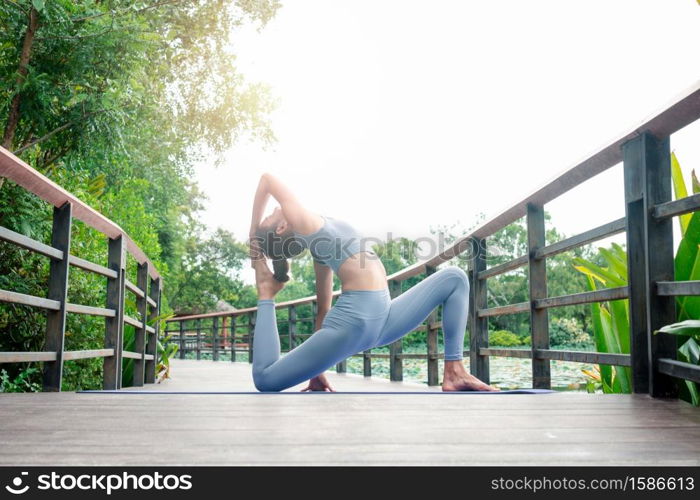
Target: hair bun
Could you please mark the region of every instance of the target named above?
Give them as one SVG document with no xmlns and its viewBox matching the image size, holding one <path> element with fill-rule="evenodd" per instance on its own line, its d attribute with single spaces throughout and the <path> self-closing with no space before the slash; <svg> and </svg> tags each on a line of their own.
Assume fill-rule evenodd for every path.
<svg viewBox="0 0 700 500">
<path fill-rule="evenodd" d="M 274 272 L 273 276 L 277 281 L 282 282 L 287 282 L 290 278 L 288 273 L 289 271 L 289 264 L 287 259 L 272 259 L 273 269 Z"/>
</svg>

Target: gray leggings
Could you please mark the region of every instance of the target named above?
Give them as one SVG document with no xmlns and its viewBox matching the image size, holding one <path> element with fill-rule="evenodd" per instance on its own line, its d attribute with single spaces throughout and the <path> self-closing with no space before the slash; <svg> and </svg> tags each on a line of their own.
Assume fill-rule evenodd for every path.
<svg viewBox="0 0 700 500">
<path fill-rule="evenodd" d="M 468 313 L 469 280 L 465 272 L 460 268 L 452 266 L 440 270 L 392 300 L 388 288 L 380 290 L 344 290 L 324 318 L 321 328 L 300 345 L 280 357 L 280 343 L 273 299 L 258 300 L 258 308 L 253 341 L 253 377 L 256 388 L 263 392 L 281 391 L 317 376 L 349 356 L 368 349 L 390 344 L 418 327 L 438 305 L 443 304 L 442 323 L 445 347 L 445 360 L 461 360 L 463 356 L 464 339 Z"/>
</svg>

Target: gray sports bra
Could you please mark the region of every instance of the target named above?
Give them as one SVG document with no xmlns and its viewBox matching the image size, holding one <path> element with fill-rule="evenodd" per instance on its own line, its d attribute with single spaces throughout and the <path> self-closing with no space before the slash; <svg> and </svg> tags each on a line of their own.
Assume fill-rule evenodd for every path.
<svg viewBox="0 0 700 500">
<path fill-rule="evenodd" d="M 321 215 L 324 220 L 324 225 L 317 231 L 308 235 L 303 235 L 293 231 L 295 237 L 308 249 L 315 260 L 330 267 L 337 274 L 339 268 L 346 259 L 359 252 L 365 251 L 376 256 L 375 252 L 363 248 L 362 238 L 358 231 L 348 223 L 334 218 Z"/>
</svg>

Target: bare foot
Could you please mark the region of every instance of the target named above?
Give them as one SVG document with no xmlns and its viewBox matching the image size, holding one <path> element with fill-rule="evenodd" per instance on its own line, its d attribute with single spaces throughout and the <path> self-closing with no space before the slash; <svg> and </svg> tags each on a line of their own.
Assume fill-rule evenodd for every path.
<svg viewBox="0 0 700 500">
<path fill-rule="evenodd" d="M 445 369 L 442 387 L 443 392 L 452 391 L 500 391 L 500 389 L 485 383 L 476 377 L 466 372 L 461 360 L 459 361 L 445 361 Z"/>
<path fill-rule="evenodd" d="M 256 285 L 259 299 L 273 299 L 276 294 L 284 287 L 284 283 L 277 281 L 274 277 L 272 272 L 269 268 L 265 258 L 253 260 L 252 264 L 256 275 Z"/>
</svg>

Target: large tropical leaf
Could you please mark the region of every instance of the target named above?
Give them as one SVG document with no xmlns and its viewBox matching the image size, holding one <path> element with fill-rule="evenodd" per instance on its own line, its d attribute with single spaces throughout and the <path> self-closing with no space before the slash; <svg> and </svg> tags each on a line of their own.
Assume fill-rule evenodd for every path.
<svg viewBox="0 0 700 500">
<path fill-rule="evenodd" d="M 675 153 L 671 153 L 671 170 L 673 187 L 674 189 L 675 199 L 687 198 L 688 194 L 682 174 L 681 168 Z M 681 235 L 685 235 L 686 229 L 692 216 L 691 214 L 684 214 L 677 217 L 680 225 Z"/>
<path fill-rule="evenodd" d="M 692 268 L 697 256 L 698 250 L 698 244 L 700 241 L 700 212 L 694 212 L 692 215 L 684 236 L 681 240 L 675 258 L 675 280 L 680 281 L 684 281 L 689 280 Z"/>
<path fill-rule="evenodd" d="M 700 364 L 700 347 L 694 338 L 690 337 L 678 350 L 678 356 L 681 361 L 691 363 L 696 365 Z M 691 398 L 691 403 L 695 406 L 700 406 L 700 392 L 696 383 L 692 381 L 684 380 L 685 385 L 687 388 Z"/>
<path fill-rule="evenodd" d="M 610 250 L 603 248 L 599 248 L 599 251 L 604 258 L 608 264 L 608 269 L 616 274 L 619 281 L 623 283 L 627 281 L 627 264 L 626 260 L 622 260 L 616 253 Z"/>
<path fill-rule="evenodd" d="M 593 326 L 594 338 L 597 352 L 609 352 L 608 340 L 604 333 L 605 329 L 603 325 L 603 312 L 604 308 L 601 303 L 591 303 L 590 307 Z M 608 392 L 605 387 L 610 387 L 612 384 L 613 371 L 611 366 L 601 364 L 599 367 L 604 392 Z M 592 291 L 596 289 L 595 282 L 592 276 L 587 274 L 586 277 L 589 289 Z"/>
<path fill-rule="evenodd" d="M 667 333 L 677 335 L 689 335 L 694 337 L 700 342 L 700 320 L 694 319 L 690 319 L 664 326 L 653 332 L 655 334 L 659 332 Z"/>
<path fill-rule="evenodd" d="M 685 296 L 677 297 L 677 304 L 679 305 L 677 315 L 677 320 L 683 320 L 687 319 L 700 318 L 700 296 L 694 296 Z M 691 280 L 700 280 L 700 252 L 697 252 L 688 279 Z"/>
<path fill-rule="evenodd" d="M 596 279 L 608 287 L 626 286 L 626 281 L 621 280 L 620 277 L 608 269 L 603 268 L 595 264 L 580 257 L 572 257 L 572 262 L 579 265 L 574 265 L 574 268 L 585 274 L 590 276 Z"/>
<path fill-rule="evenodd" d="M 611 315 L 611 322 L 614 332 L 614 336 L 619 347 L 619 353 L 630 353 L 630 347 L 629 332 L 630 328 L 629 317 L 625 303 L 629 299 L 624 299 L 622 300 L 614 300 L 609 302 L 609 307 Z"/>
</svg>

